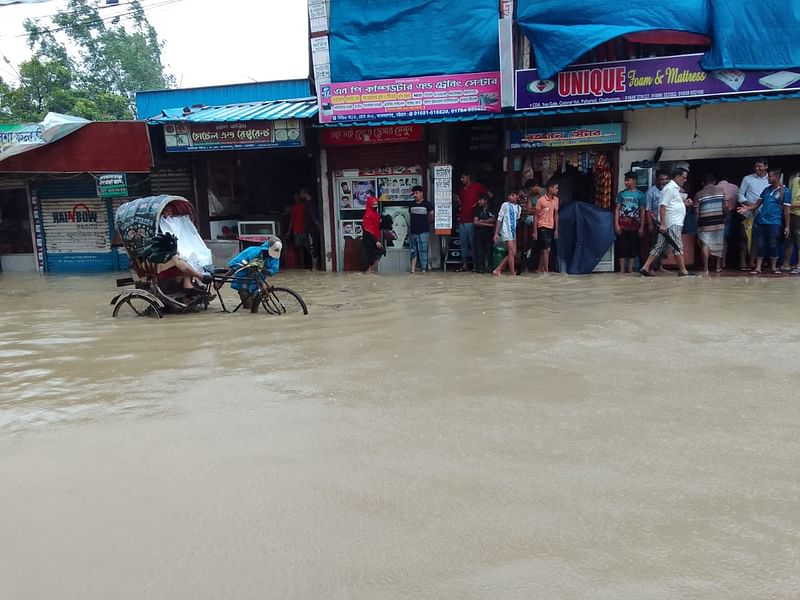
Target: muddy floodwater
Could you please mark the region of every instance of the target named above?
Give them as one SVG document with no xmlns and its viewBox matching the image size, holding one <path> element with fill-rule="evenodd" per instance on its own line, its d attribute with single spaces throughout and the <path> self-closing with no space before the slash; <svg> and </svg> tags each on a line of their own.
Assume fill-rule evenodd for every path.
<svg viewBox="0 0 800 600">
<path fill-rule="evenodd" d="M 467 274 L 392 276 L 290 273 L 279 278 L 302 293 L 310 305 L 308 317 L 207 313 L 128 322 L 110 318 L 115 276 L 51 277 L 0 275 L 0 599 L 9 600 L 421 599 L 552 600 L 800 599 L 800 278 L 642 278 L 620 275 L 489 277 Z"/>
</svg>

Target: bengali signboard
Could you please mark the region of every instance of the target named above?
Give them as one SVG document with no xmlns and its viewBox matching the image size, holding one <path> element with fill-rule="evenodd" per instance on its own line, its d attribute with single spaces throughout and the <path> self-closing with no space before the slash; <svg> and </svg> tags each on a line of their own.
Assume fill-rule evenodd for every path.
<svg viewBox="0 0 800 600">
<path fill-rule="evenodd" d="M 607 124 L 530 129 L 509 131 L 508 148 L 513 149 L 558 148 L 604 144 L 624 144 L 624 127 L 622 123 Z"/>
<path fill-rule="evenodd" d="M 406 142 L 419 141 L 423 140 L 423 126 L 416 124 L 400 124 L 395 125 L 372 127 L 347 127 L 322 130 L 322 140 L 324 146 L 338 146 Z"/>
<path fill-rule="evenodd" d="M 434 196 L 434 226 L 435 232 L 439 235 L 449 235 L 452 227 L 452 199 L 453 169 L 452 165 L 434 165 L 433 170 Z"/>
<path fill-rule="evenodd" d="M 165 144 L 167 152 L 183 152 L 256 149 L 284 147 L 300 147 L 304 145 L 303 125 L 301 120 L 279 120 L 275 121 L 251 121 L 224 123 L 168 123 L 164 125 Z"/>
<path fill-rule="evenodd" d="M 728 70 L 704 71 L 699 64 L 703 54 L 693 54 L 572 66 L 561 72 L 553 79 L 539 79 L 537 69 L 516 71 L 516 99 L 515 106 L 517 110 L 639 102 L 695 98 L 726 95 L 757 94 L 800 89 L 800 69 L 775 71 L 752 71 Z"/>
<path fill-rule="evenodd" d="M 48 113 L 42 122 L 35 124 L 0 124 L 0 161 L 15 155 L 34 149 L 56 141 L 88 124 L 89 120 L 55 113 Z"/>
<path fill-rule="evenodd" d="M 117 173 L 113 174 L 108 174 L 98 175 L 96 179 L 98 194 L 100 198 L 124 197 L 128 196 L 127 177 L 125 173 Z"/>
<path fill-rule="evenodd" d="M 438 116 L 451 116 L 465 113 L 500 112 L 500 71 L 479 73 L 448 75 L 323 84 L 319 86 L 320 123 L 377 119 L 396 119 Z"/>
</svg>

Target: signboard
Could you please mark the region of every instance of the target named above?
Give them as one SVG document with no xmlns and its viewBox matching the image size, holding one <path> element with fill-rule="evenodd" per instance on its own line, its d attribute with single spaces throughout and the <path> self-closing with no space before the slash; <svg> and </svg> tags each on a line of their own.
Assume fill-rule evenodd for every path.
<svg viewBox="0 0 800 600">
<path fill-rule="evenodd" d="M 623 102 L 655 101 L 669 99 L 685 99 L 726 95 L 757 94 L 790 90 L 800 90 L 800 69 L 776 71 L 748 71 L 732 70 L 704 71 L 699 64 L 703 54 L 684 55 L 620 61 L 573 66 L 559 73 L 555 79 L 539 79 L 537 69 L 516 71 L 516 110 L 574 106 L 600 105 Z"/>
<path fill-rule="evenodd" d="M 168 123 L 164 125 L 166 152 L 184 152 L 255 149 L 282 147 L 302 147 L 304 143 L 303 123 L 299 120 L 279 120 L 275 121 L 253 121 L 222 123 Z"/>
<path fill-rule="evenodd" d="M 128 196 L 128 191 L 126 174 L 120 173 L 118 174 L 105 174 L 96 176 L 98 196 L 102 198 L 123 197 Z"/>
<path fill-rule="evenodd" d="M 417 141 L 423 141 L 423 126 L 416 124 L 400 124 L 396 125 L 373 127 L 352 127 L 328 129 L 322 129 L 323 146 L 336 146 L 389 143 Z"/>
<path fill-rule="evenodd" d="M 509 131 L 508 149 L 558 148 L 604 144 L 624 144 L 624 129 L 622 123 L 532 129 Z"/>
<path fill-rule="evenodd" d="M 453 169 L 452 165 L 434 165 L 433 170 L 434 196 L 434 227 L 436 235 L 450 235 L 452 227 L 452 220 Z"/>
<path fill-rule="evenodd" d="M 41 123 L 33 124 L 0 124 L 0 161 L 15 155 L 37 148 L 56 141 L 84 126 L 90 122 L 86 119 L 53 113 L 48 113 Z"/>
<path fill-rule="evenodd" d="M 319 85 L 320 123 L 377 119 L 400 119 L 407 118 L 456 115 L 464 113 L 489 112 L 496 113 L 501 111 L 500 96 L 500 71 L 482 73 L 449 75 L 324 84 Z"/>
</svg>

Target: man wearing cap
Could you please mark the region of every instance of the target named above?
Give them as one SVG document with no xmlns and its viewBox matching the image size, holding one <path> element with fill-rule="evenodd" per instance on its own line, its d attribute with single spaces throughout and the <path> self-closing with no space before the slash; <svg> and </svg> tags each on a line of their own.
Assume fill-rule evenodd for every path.
<svg viewBox="0 0 800 600">
<path fill-rule="evenodd" d="M 247 309 L 251 308 L 252 297 L 259 292 L 257 283 L 251 275 L 248 268 L 251 262 L 257 259 L 263 259 L 262 276 L 273 276 L 278 273 L 280 266 L 280 258 L 283 244 L 279 238 L 274 237 L 258 246 L 250 246 L 229 260 L 228 265 L 229 269 L 222 277 L 232 277 L 231 288 L 237 290 L 242 302 L 242 306 Z M 219 289 L 221 283 L 215 283 L 215 288 Z"/>
</svg>

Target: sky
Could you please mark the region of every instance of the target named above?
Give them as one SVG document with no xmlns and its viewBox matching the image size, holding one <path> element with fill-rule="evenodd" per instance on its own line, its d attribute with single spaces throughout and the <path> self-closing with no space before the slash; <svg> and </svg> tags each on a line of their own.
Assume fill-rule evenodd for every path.
<svg viewBox="0 0 800 600">
<path fill-rule="evenodd" d="M 245 82 L 305 78 L 308 74 L 308 28 L 306 0 L 141 0 L 149 19 L 166 45 L 162 58 L 168 72 L 175 76 L 178 86 L 184 88 Z M 34 4 L 0 5 L 0 78 L 14 81 L 14 67 L 31 55 L 25 40 L 22 23 L 26 17 L 47 17 L 67 5 L 64 0 L 53 0 Z M 100 16 L 111 15 L 113 11 L 124 11 L 127 0 L 120 0 L 121 9 L 102 7 Z M 13 64 L 5 63 L 4 56 Z"/>
</svg>

